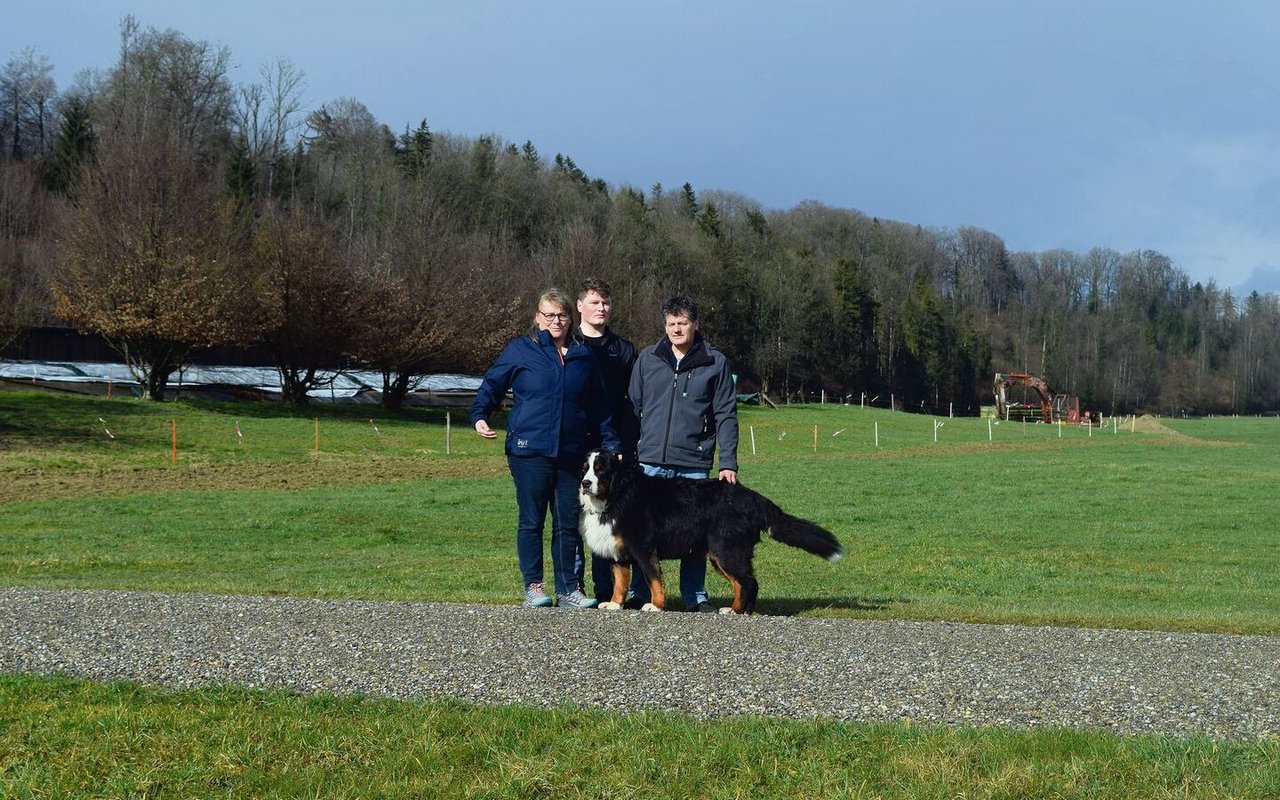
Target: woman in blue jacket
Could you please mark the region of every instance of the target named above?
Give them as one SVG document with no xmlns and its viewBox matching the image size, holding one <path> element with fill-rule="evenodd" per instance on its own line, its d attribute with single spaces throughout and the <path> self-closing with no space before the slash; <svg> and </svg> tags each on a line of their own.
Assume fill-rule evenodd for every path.
<svg viewBox="0 0 1280 800">
<path fill-rule="evenodd" d="M 529 333 L 510 342 L 484 376 L 469 416 L 477 433 L 487 439 L 498 437 L 487 421 L 510 389 L 514 399 L 507 421 L 505 450 L 515 486 L 518 511 L 517 554 L 524 585 L 524 608 L 552 606 L 543 584 L 543 529 L 548 509 L 552 517 L 551 548 L 556 599 L 561 607 L 593 608 L 598 602 L 582 592 L 584 562 L 582 541 L 578 532 L 580 468 L 587 449 L 589 431 L 597 434 L 605 449 L 620 450 L 620 443 L 612 426 L 604 383 L 594 356 L 586 346 L 572 341 L 572 301 L 564 291 L 550 288 L 540 296 Z"/>
</svg>

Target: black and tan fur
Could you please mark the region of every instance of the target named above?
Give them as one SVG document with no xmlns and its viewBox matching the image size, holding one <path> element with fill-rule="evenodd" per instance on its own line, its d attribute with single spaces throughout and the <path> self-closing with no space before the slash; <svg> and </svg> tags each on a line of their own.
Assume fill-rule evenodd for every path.
<svg viewBox="0 0 1280 800">
<path fill-rule="evenodd" d="M 835 536 L 815 523 L 787 514 L 767 498 L 744 486 L 712 479 L 659 478 L 645 475 L 633 461 L 620 461 L 617 456 L 596 451 L 587 455 L 580 487 L 581 512 L 580 529 L 585 545 L 599 556 L 613 562 L 614 587 L 611 601 L 600 605 L 603 610 L 620 608 L 631 580 L 631 564 L 637 565 L 650 585 L 653 609 L 660 610 L 666 605 L 660 560 L 706 554 L 714 568 L 732 585 L 733 602 L 723 613 L 751 614 L 755 608 L 759 587 L 753 571 L 753 554 L 763 532 L 784 543 L 835 562 L 843 553 Z"/>
</svg>

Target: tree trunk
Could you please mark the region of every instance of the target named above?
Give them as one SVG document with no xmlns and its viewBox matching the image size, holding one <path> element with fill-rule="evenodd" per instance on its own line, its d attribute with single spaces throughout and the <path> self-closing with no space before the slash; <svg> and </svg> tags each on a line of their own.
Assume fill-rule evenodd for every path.
<svg viewBox="0 0 1280 800">
<path fill-rule="evenodd" d="M 384 370 L 383 377 L 383 390 L 381 404 L 384 409 L 393 411 L 402 409 L 409 388 L 410 374 L 402 370 Z"/>
</svg>

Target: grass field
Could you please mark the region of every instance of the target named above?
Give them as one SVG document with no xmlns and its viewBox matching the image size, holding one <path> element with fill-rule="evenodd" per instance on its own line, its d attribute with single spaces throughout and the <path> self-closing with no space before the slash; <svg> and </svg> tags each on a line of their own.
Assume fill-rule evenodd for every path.
<svg viewBox="0 0 1280 800">
<path fill-rule="evenodd" d="M 182 693 L 25 677 L 0 680 L 0 796 L 130 796 L 881 797 L 1263 797 L 1280 795 L 1277 742 L 1226 743 L 1080 733 L 922 730 L 907 726 L 811 725 L 764 720 L 698 723 L 671 717 L 589 715 L 261 695 L 229 689 Z M 740 411 L 742 479 L 790 511 L 823 523 L 842 539 L 848 558 L 833 565 L 773 543 L 758 549 L 762 613 L 1280 634 L 1280 548 L 1274 520 L 1280 517 L 1280 418 L 1146 421 L 1092 429 L 940 418 L 836 406 Z M 9 389 L 0 394 L 0 585 L 109 588 L 489 603 L 517 603 L 513 493 L 500 447 L 471 433 L 463 412 L 413 410 L 392 416 L 364 406 L 319 406 L 302 412 L 267 404 L 146 403 Z M 581 732 L 566 753 L 551 746 L 564 728 Z M 654 751 L 602 748 L 599 739 L 635 742 Z M 713 576 L 709 589 L 723 601 L 728 586 Z"/>
<path fill-rule="evenodd" d="M 1270 418 L 1190 420 L 1103 430 L 930 417 L 835 406 L 742 411 L 741 478 L 794 513 L 816 520 L 837 533 L 850 557 L 833 565 L 769 542 L 758 549 L 762 613 L 988 622 L 1004 622 L 1280 634 L 1280 596 L 1274 576 L 1280 561 L 1272 520 L 1280 518 L 1280 419 Z M 520 593 L 513 548 L 514 499 L 500 444 L 480 440 L 460 418 L 446 441 L 445 413 L 418 411 L 381 419 L 368 407 L 320 407 L 301 415 L 273 405 L 155 404 L 9 391 L 0 394 L 0 501 L 6 522 L 0 534 L 0 584 L 497 603 L 515 603 Z M 714 575 L 708 588 L 723 601 L 729 587 Z"/>
</svg>

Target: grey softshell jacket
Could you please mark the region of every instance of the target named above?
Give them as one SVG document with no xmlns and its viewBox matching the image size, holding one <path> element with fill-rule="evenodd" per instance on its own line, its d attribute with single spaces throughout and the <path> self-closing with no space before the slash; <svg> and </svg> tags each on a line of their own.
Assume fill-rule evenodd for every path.
<svg viewBox="0 0 1280 800">
<path fill-rule="evenodd" d="M 638 461 L 659 465 L 711 470 L 717 445 L 719 449 L 719 468 L 737 471 L 738 424 L 736 414 L 736 389 L 727 358 L 698 334 L 688 355 L 677 364 L 669 340 L 665 337 L 641 351 L 630 378 L 629 395 L 640 421 L 641 433 L 637 449 Z"/>
</svg>

